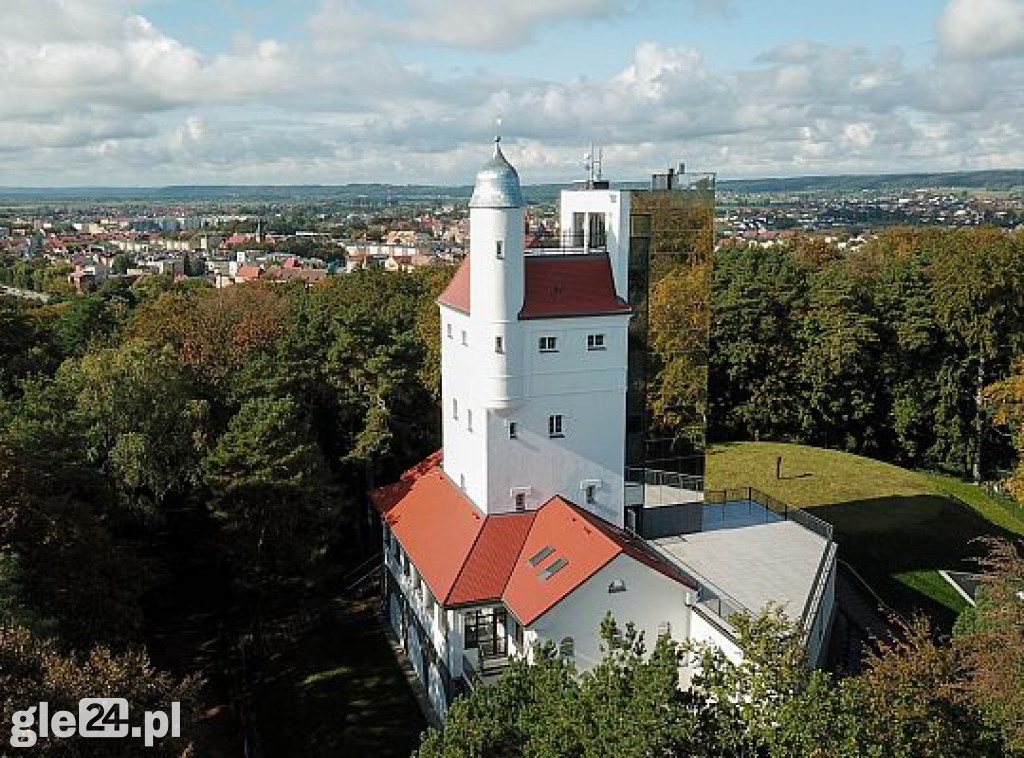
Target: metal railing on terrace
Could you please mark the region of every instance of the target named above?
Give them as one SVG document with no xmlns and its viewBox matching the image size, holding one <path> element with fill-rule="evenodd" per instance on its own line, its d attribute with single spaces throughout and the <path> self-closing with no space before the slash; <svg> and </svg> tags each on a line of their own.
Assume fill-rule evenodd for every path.
<svg viewBox="0 0 1024 758">
<path fill-rule="evenodd" d="M 603 253 L 607 251 L 607 235 L 603 232 L 593 232 L 574 231 L 539 235 L 527 240 L 526 254 L 558 254 Z"/>
<path fill-rule="evenodd" d="M 833 529 L 832 525 L 800 508 L 785 503 L 753 487 L 741 487 L 722 490 L 709 490 L 704 493 L 704 502 L 705 514 L 709 507 L 717 505 L 723 508 L 745 503 L 749 505 L 750 516 L 755 517 L 762 514 L 764 524 L 775 520 L 787 520 L 792 521 L 817 534 L 831 543 L 833 536 Z M 761 506 L 757 510 L 754 505 Z"/>
</svg>

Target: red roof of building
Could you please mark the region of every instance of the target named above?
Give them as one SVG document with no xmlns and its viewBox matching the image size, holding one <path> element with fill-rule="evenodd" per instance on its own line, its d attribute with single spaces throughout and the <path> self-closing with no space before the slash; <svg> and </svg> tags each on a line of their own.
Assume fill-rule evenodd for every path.
<svg viewBox="0 0 1024 758">
<path fill-rule="evenodd" d="M 257 279 L 261 277 L 264 271 L 257 265 L 243 265 L 238 267 L 234 278 L 244 280 Z"/>
<path fill-rule="evenodd" d="M 418 471 L 405 481 L 399 481 L 399 489 L 384 488 L 385 492 L 379 495 L 377 491 L 371 496 L 383 514 L 386 521 L 436 598 L 445 603 L 484 525 L 484 517 L 457 487 L 449 480 L 439 466 L 425 471 Z"/>
<path fill-rule="evenodd" d="M 564 317 L 629 313 L 631 309 L 627 303 L 617 296 L 610 261 L 607 255 L 591 254 L 587 255 L 527 255 L 524 260 L 524 302 L 519 314 L 520 319 Z M 470 258 L 467 256 L 438 301 L 467 314 L 471 311 L 470 292 Z"/>
<path fill-rule="evenodd" d="M 519 314 L 519 319 L 562 317 L 627 313 L 631 310 L 628 304 L 617 296 L 610 262 L 608 255 L 534 255 L 525 257 L 525 294 L 523 306 Z"/>
<path fill-rule="evenodd" d="M 535 512 L 493 515 L 486 518 L 484 526 L 445 604 L 454 605 L 501 599 L 517 560 L 535 519 Z"/>
<path fill-rule="evenodd" d="M 695 582 L 676 566 L 660 556 L 639 539 L 556 496 L 535 511 L 484 516 L 440 469 L 440 451 L 404 474 L 397 483 L 374 490 L 370 497 L 436 598 L 446 607 L 502 600 L 523 624 L 529 625 L 622 553 L 681 583 L 695 588 Z"/>
<path fill-rule="evenodd" d="M 470 258 L 466 256 L 447 287 L 438 298 L 439 303 L 452 307 L 466 314 L 470 314 Z"/>
</svg>

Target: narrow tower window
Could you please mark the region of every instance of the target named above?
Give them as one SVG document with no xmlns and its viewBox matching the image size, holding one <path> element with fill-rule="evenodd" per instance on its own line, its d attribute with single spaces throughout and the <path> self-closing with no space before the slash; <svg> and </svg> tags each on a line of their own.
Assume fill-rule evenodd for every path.
<svg viewBox="0 0 1024 758">
<path fill-rule="evenodd" d="M 501 336 L 495 336 L 495 353 L 504 353 L 503 337 Z"/>
<path fill-rule="evenodd" d="M 517 439 L 517 422 L 511 420 L 508 425 L 508 433 L 509 439 Z"/>
<path fill-rule="evenodd" d="M 468 345 L 468 338 L 467 331 L 462 329 L 461 334 L 461 341 L 462 345 Z"/>
<path fill-rule="evenodd" d="M 503 243 L 500 239 L 495 244 L 496 258 L 500 259 L 504 258 Z"/>
<path fill-rule="evenodd" d="M 473 415 L 471 409 L 467 409 L 466 415 L 467 417 L 467 427 L 468 431 L 473 432 Z"/>
<path fill-rule="evenodd" d="M 451 339 L 453 336 L 453 328 L 451 323 L 446 324 L 446 330 L 447 338 Z"/>
<path fill-rule="evenodd" d="M 564 436 L 563 429 L 563 418 L 561 414 L 554 414 L 549 416 L 548 425 L 549 437 L 555 438 Z"/>
<path fill-rule="evenodd" d="M 585 500 L 587 504 L 593 504 L 596 502 L 595 497 L 596 490 L 596 486 L 592 484 L 587 484 L 585 490 Z"/>
<path fill-rule="evenodd" d="M 452 401 L 452 418 L 457 421 L 458 418 L 458 404 L 457 399 L 453 398 Z"/>
</svg>

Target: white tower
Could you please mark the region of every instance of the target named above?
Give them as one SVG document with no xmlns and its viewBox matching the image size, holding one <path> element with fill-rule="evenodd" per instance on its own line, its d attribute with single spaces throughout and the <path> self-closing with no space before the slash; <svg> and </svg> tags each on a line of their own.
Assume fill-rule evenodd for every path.
<svg viewBox="0 0 1024 758">
<path fill-rule="evenodd" d="M 522 398 L 521 353 L 522 349 L 518 319 L 524 297 L 524 230 L 525 214 L 518 173 L 501 152 L 500 138 L 496 136 L 493 157 L 477 174 L 474 192 L 470 201 L 470 298 L 473 305 L 474 353 L 484 371 L 481 400 L 488 409 L 506 409 L 514 407 Z"/>
<path fill-rule="evenodd" d="M 628 305 L 616 291 L 616 281 L 626 290 L 605 249 L 524 251 L 524 208 L 518 174 L 505 158 L 496 139 L 493 157 L 478 173 L 470 207 L 470 254 L 441 298 L 444 471 L 485 515 L 537 508 L 558 495 L 617 525 L 623 524 L 623 484 Z"/>
</svg>

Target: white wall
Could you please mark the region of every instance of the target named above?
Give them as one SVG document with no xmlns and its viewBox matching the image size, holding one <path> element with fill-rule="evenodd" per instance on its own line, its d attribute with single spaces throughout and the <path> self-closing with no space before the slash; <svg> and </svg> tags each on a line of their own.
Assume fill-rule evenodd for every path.
<svg viewBox="0 0 1024 758">
<path fill-rule="evenodd" d="M 562 235 L 571 233 L 573 229 L 573 212 L 598 213 L 606 216 L 607 249 L 611 260 L 617 294 L 624 300 L 628 300 L 627 287 L 631 197 L 629 191 L 601 189 L 591 190 L 562 190 L 560 200 L 560 226 Z"/>
<path fill-rule="evenodd" d="M 441 305 L 442 428 L 444 452 L 443 470 L 457 486 L 464 480 L 466 494 L 482 512 L 487 513 L 489 468 L 487 460 L 487 431 L 486 410 L 481 399 L 480 365 L 476 353 L 480 339 L 480 328 L 474 319 L 452 308 Z M 453 400 L 458 403 L 458 418 L 453 417 Z M 468 426 L 471 411 L 473 422 L 472 432 Z M 465 331 L 467 344 L 463 344 L 462 335 Z M 448 337 L 449 325 L 452 336 Z"/>
<path fill-rule="evenodd" d="M 600 624 L 609 611 L 623 630 L 630 620 L 643 632 L 648 651 L 652 649 L 657 638 L 659 625 L 668 621 L 671 637 L 677 641 L 684 641 L 690 634 L 690 610 L 686 604 L 689 589 L 625 555 L 619 555 L 559 603 L 529 626 L 528 639 L 552 640 L 557 647 L 562 638 L 570 635 L 574 640 L 576 666 L 582 671 L 599 663 L 603 656 L 601 651 Z M 614 580 L 622 580 L 627 588 L 624 592 L 608 593 L 608 586 Z"/>
<path fill-rule="evenodd" d="M 628 316 L 605 316 L 599 317 L 531 320 L 522 322 L 524 334 L 525 401 L 512 411 L 494 411 L 487 415 L 487 457 L 491 463 L 487 486 L 489 512 L 506 512 L 514 509 L 513 489 L 528 487 L 527 507 L 535 508 L 557 494 L 617 525 L 623 524 L 626 361 Z M 550 438 L 548 423 L 551 415 L 563 416 L 563 438 Z M 540 353 L 537 340 L 543 336 L 556 336 L 558 352 Z M 604 334 L 606 349 L 588 350 L 587 336 Z M 597 483 L 594 505 L 585 503 L 584 483 Z M 508 424 L 516 422 L 517 439 L 508 439 Z"/>
</svg>

